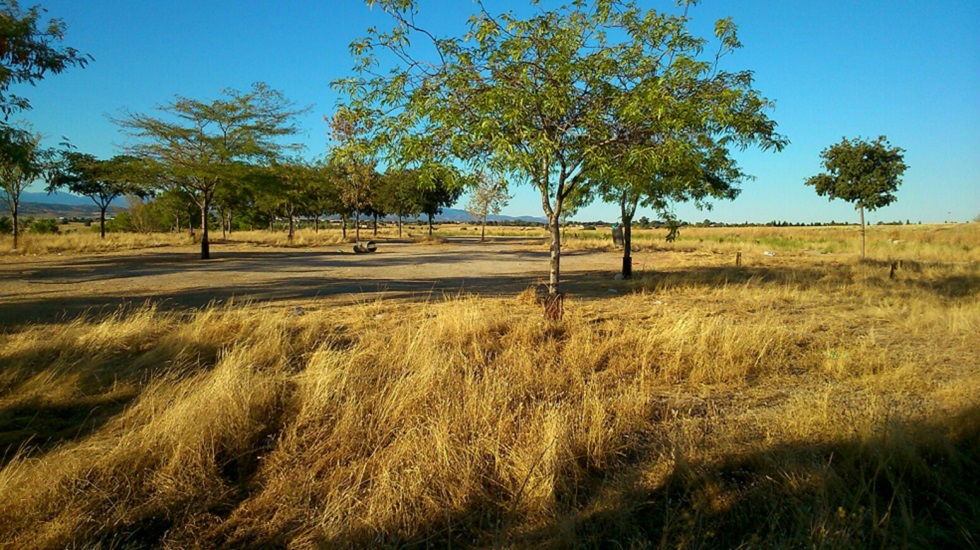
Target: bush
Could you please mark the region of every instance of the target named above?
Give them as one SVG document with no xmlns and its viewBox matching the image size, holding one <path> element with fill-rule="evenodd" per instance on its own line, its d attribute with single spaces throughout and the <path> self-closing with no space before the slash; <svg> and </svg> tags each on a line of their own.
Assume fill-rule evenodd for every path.
<svg viewBox="0 0 980 550">
<path fill-rule="evenodd" d="M 2 216 L 0 219 L 0 234 L 9 234 L 13 232 L 13 227 L 12 220 L 6 216 Z"/>
<path fill-rule="evenodd" d="M 28 225 L 27 230 L 33 233 L 48 234 L 52 234 L 60 232 L 57 220 L 50 218 L 40 218 L 34 220 Z"/>
</svg>

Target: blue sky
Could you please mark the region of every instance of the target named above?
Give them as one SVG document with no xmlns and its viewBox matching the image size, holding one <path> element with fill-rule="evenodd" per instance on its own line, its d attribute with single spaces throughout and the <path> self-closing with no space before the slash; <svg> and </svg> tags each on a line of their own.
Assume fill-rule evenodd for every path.
<svg viewBox="0 0 980 550">
<path fill-rule="evenodd" d="M 781 153 L 735 153 L 744 170 L 757 178 L 746 183 L 738 200 L 717 203 L 710 213 L 682 204 L 675 210 L 682 219 L 734 222 L 857 220 L 852 205 L 819 197 L 802 181 L 820 170 L 819 151 L 844 137 L 884 135 L 906 151 L 907 172 L 896 203 L 869 215 L 870 222 L 908 219 L 925 222 L 967 221 L 980 214 L 980 1 L 772 1 L 704 0 L 691 13 L 696 33 L 708 36 L 716 18 L 731 16 L 738 25 L 743 48 L 729 59 L 730 67 L 755 71 L 757 89 L 778 103 L 771 115 L 792 144 Z M 128 111 L 145 112 L 178 94 L 201 99 L 217 97 L 223 87 L 246 89 L 255 81 L 265 81 L 300 105 L 314 107 L 301 121 L 310 157 L 327 151 L 325 115 L 332 113 L 337 98 L 328 82 L 350 73 L 349 42 L 364 35 L 366 27 L 386 25 L 386 15 L 358 0 L 317 1 L 283 0 L 44 0 L 42 5 L 69 25 L 65 43 L 96 57 L 87 68 L 50 77 L 25 92 L 35 108 L 22 116 L 54 146 L 65 135 L 81 150 L 108 158 L 127 142 L 107 117 Z M 442 35 L 459 34 L 475 6 L 466 0 L 422 0 L 422 22 Z M 532 188 L 522 187 L 503 214 L 541 215 L 540 200 Z M 617 207 L 597 203 L 581 211 L 577 219 L 615 220 Z M 490 11 L 501 11 L 522 4 L 487 0 Z M 673 10 L 674 1 L 639 2 L 651 8 Z"/>
</svg>

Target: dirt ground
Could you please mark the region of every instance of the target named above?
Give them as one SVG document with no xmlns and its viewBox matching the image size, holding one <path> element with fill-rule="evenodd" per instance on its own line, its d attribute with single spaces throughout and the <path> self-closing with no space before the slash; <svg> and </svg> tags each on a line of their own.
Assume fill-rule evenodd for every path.
<svg viewBox="0 0 980 550">
<path fill-rule="evenodd" d="M 460 292 L 490 295 L 513 295 L 548 279 L 548 252 L 546 242 L 501 238 L 485 243 L 465 238 L 454 238 L 444 244 L 419 244 L 404 242 L 380 242 L 376 254 L 354 254 L 350 247 L 280 248 L 245 245 L 212 245 L 212 260 L 200 261 L 196 246 L 166 247 L 98 254 L 71 254 L 0 257 L 0 327 L 10 327 L 25 323 L 47 323 L 154 301 L 166 308 L 191 308 L 233 299 L 293 307 L 321 307 L 337 303 L 394 298 L 424 300 Z M 563 290 L 572 294 L 598 295 L 606 291 L 621 263 L 621 251 L 589 252 L 564 252 L 562 263 Z"/>
</svg>

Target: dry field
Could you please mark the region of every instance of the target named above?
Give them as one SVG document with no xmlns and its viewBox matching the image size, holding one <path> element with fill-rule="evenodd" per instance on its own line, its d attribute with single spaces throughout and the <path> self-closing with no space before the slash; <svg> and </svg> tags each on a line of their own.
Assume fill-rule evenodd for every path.
<svg viewBox="0 0 980 550">
<path fill-rule="evenodd" d="M 869 260 L 857 261 L 857 228 L 686 229 L 676 243 L 663 243 L 661 231 L 638 232 L 634 281 L 613 281 L 619 259 L 600 233 L 569 229 L 566 318 L 544 322 L 534 283 L 546 276 L 546 247 L 539 232 L 501 228 L 491 243 L 475 243 L 472 228 L 439 228 L 446 239 L 421 243 L 385 241 L 377 254 L 355 256 L 336 234 L 303 232 L 290 244 L 279 234 L 234 234 L 213 249 L 215 261 L 199 263 L 186 236 L 116 236 L 105 246 L 96 239 L 34 236 L 15 254 L 0 255 L 0 548 L 483 546 L 732 548 L 977 547 L 980 536 L 980 224 L 870 228 Z"/>
</svg>

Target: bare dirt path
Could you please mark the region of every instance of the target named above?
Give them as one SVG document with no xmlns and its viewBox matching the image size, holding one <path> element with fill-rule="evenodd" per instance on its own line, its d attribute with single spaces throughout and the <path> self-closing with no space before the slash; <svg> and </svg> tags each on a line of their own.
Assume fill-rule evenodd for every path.
<svg viewBox="0 0 980 550">
<path fill-rule="evenodd" d="M 515 294 L 548 278 L 548 253 L 545 244 L 501 241 L 482 243 L 455 238 L 446 244 L 432 245 L 380 241 L 378 253 L 358 255 L 350 252 L 350 247 L 283 248 L 231 245 L 214 245 L 212 260 L 198 260 L 196 247 L 165 247 L 98 254 L 74 254 L 3 258 L 0 262 L 0 328 L 30 322 L 49 322 L 151 301 L 160 302 L 165 307 L 197 307 L 230 299 L 274 303 L 304 303 L 314 307 L 331 303 L 388 298 L 426 299 L 458 292 L 497 295 Z M 587 294 L 607 291 L 601 283 L 611 278 L 618 266 L 619 252 L 570 252 L 563 256 L 562 275 L 569 292 Z"/>
</svg>

